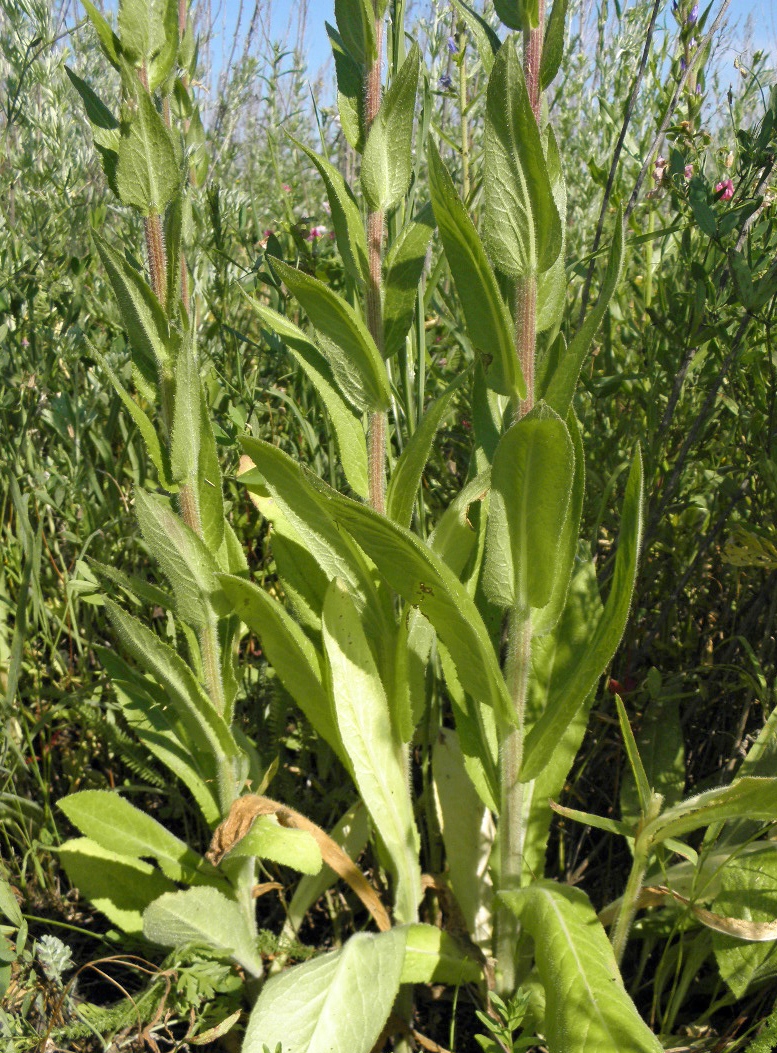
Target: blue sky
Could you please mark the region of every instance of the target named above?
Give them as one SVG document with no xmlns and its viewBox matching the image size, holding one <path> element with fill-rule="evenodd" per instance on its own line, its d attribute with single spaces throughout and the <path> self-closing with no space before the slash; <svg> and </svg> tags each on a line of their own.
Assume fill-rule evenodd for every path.
<svg viewBox="0 0 777 1053">
<path fill-rule="evenodd" d="M 754 48 L 760 48 L 777 56 L 777 0 L 732 0 L 728 13 L 729 23 L 743 30 L 748 17 L 752 16 L 752 42 Z M 325 20 L 334 23 L 334 0 L 309 0 L 307 27 L 305 40 L 309 69 L 313 75 L 329 60 L 329 49 L 324 27 Z M 295 18 L 299 6 L 286 0 L 272 0 L 272 31 L 279 39 L 285 32 L 290 20 Z M 222 0 L 221 4 L 214 0 L 213 5 L 214 10 L 220 7 L 222 31 L 227 39 L 231 39 L 241 0 Z M 244 20 L 248 18 L 253 5 L 249 0 L 243 0 Z M 720 7 L 719 0 L 714 1 L 711 19 Z M 666 0 L 666 9 L 671 4 Z M 702 10 L 706 6 L 702 0 Z"/>
</svg>

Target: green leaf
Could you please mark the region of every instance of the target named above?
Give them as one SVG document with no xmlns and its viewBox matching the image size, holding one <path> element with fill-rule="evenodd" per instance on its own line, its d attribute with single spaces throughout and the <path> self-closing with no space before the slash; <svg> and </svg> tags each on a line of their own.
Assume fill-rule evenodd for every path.
<svg viewBox="0 0 777 1053">
<path fill-rule="evenodd" d="M 494 0 L 494 7 L 499 18 L 507 27 L 516 30 L 536 29 L 539 25 L 539 9 L 538 0 Z"/>
<path fill-rule="evenodd" d="M 384 333 L 384 354 L 386 358 L 398 352 L 404 345 L 405 339 L 412 323 L 418 294 L 418 286 L 424 270 L 429 243 L 434 229 L 434 220 L 431 208 L 427 204 L 401 232 L 389 251 L 385 261 L 383 317 Z"/>
<path fill-rule="evenodd" d="M 120 69 L 120 57 L 122 52 L 121 43 L 108 22 L 95 6 L 88 0 L 82 0 L 85 10 L 97 33 L 101 49 L 115 69 Z"/>
<path fill-rule="evenodd" d="M 458 986 L 468 983 L 481 983 L 484 975 L 482 966 L 471 954 L 467 954 L 450 934 L 433 925 L 416 923 L 409 926 L 407 932 L 407 942 L 401 978 L 401 983 L 441 983 Z"/>
<path fill-rule="evenodd" d="M 624 987 L 610 943 L 587 897 L 581 890 L 539 880 L 524 890 L 500 894 L 500 898 L 516 915 L 525 929 L 534 939 L 535 958 L 546 996 L 544 1031 L 550 1053 L 602 1053 L 606 1050 L 634 1053 L 661 1053 L 663 1047 L 641 1018 Z"/>
<path fill-rule="evenodd" d="M 124 387 L 118 375 L 113 369 L 106 358 L 89 342 L 89 353 L 98 363 L 108 376 L 124 406 L 128 410 L 144 441 L 150 458 L 159 475 L 162 486 L 169 492 L 175 492 L 178 488 L 172 479 L 166 450 L 161 447 L 157 433 L 150 419 Z"/>
<path fill-rule="evenodd" d="M 368 598 L 374 591 L 369 571 L 356 545 L 339 530 L 325 499 L 318 491 L 315 477 L 277 448 L 260 440 L 241 438 L 242 447 L 257 467 L 284 517 L 291 526 L 304 550 L 313 557 L 313 563 L 322 570 L 328 582 L 338 577 L 347 584 L 350 592 L 366 606 Z"/>
<path fill-rule="evenodd" d="M 771 845 L 746 857 L 735 857 L 720 869 L 721 888 L 712 905 L 713 912 L 728 918 L 759 922 L 772 922 L 777 916 L 777 850 Z M 722 978 L 737 999 L 741 999 L 753 982 L 774 974 L 777 969 L 777 947 L 774 942 L 750 943 L 715 932 L 712 937 L 715 957 Z"/>
<path fill-rule="evenodd" d="M 333 517 L 350 533 L 375 564 L 390 586 L 410 604 L 417 606 L 434 627 L 450 653 L 464 689 L 480 702 L 491 705 L 501 719 L 510 724 L 514 721 L 512 707 L 488 632 L 474 603 L 458 579 L 442 561 L 414 535 L 366 507 L 327 490 L 328 501 Z"/>
<path fill-rule="evenodd" d="M 522 67 L 512 41 L 508 38 L 498 53 L 488 83 L 485 132 L 484 182 L 485 202 L 484 227 L 486 245 L 497 268 L 510 277 L 522 277 L 546 271 L 556 260 L 561 249 L 561 222 L 553 195 L 539 129 L 531 107 Z"/>
<path fill-rule="evenodd" d="M 161 689 L 150 681 L 136 676 L 132 670 L 116 656 L 100 650 L 101 661 L 111 676 L 113 689 L 120 703 L 128 726 L 143 746 L 178 778 L 191 793 L 208 825 L 212 827 L 219 822 L 221 811 L 215 792 L 217 769 L 213 756 L 207 751 L 194 747 L 195 738 L 189 735 L 186 719 L 182 720 L 175 708 L 169 705 Z M 118 662 L 128 674 L 123 678 L 116 668 Z"/>
<path fill-rule="evenodd" d="M 343 470 L 349 485 L 360 497 L 367 497 L 369 485 L 366 441 L 362 422 L 354 414 L 337 389 L 335 372 L 314 343 L 308 339 L 302 331 L 285 317 L 260 304 L 251 297 L 245 297 L 267 327 L 280 338 L 314 385 L 331 419 Z"/>
<path fill-rule="evenodd" d="M 632 785 L 636 792 L 636 818 L 647 815 L 652 799 L 651 788 L 627 714 L 620 696 L 616 695 L 616 704 L 621 731 L 629 764 L 629 772 L 632 778 Z"/>
<path fill-rule="evenodd" d="M 474 39 L 477 51 L 486 76 L 490 75 L 496 55 L 501 45 L 501 40 L 489 24 L 476 10 L 463 0 L 454 0 L 454 5 L 462 17 Z"/>
<path fill-rule="evenodd" d="M 193 334 L 190 330 L 185 335 L 177 355 L 175 375 L 175 399 L 173 413 L 171 447 L 171 470 L 176 483 L 195 484 L 198 475 L 201 423 L 201 385 L 196 353 L 193 341 Z"/>
<path fill-rule="evenodd" d="M 213 554 L 218 553 L 226 537 L 236 542 L 235 534 L 229 532 L 228 525 L 225 521 L 221 469 L 219 464 L 217 448 L 204 386 L 200 385 L 201 390 L 200 405 L 199 459 L 196 483 L 203 540 L 207 549 Z M 240 554 L 240 559 L 244 564 L 244 557 L 238 541 L 236 546 Z"/>
<path fill-rule="evenodd" d="M 746 776 L 736 780 L 731 785 L 710 790 L 687 799 L 666 810 L 654 820 L 643 827 L 640 836 L 648 845 L 656 844 L 671 838 L 681 838 L 686 834 L 701 827 L 731 819 L 745 818 L 772 821 L 777 817 L 777 778 Z"/>
<path fill-rule="evenodd" d="M 492 467 L 492 489 L 488 521 L 483 587 L 490 600 L 503 608 L 516 606 L 525 618 L 531 608 L 542 608 L 550 601 L 556 577 L 560 545 L 574 477 L 574 447 L 565 424 L 558 416 L 541 405 L 510 427 L 499 442 Z"/>
<path fill-rule="evenodd" d="M 162 8 L 157 16 L 158 20 L 153 50 L 148 65 L 148 77 L 149 91 L 153 93 L 163 86 L 175 68 L 179 45 L 178 0 L 161 0 L 161 4 L 153 6 Z M 171 91 L 171 85 L 167 85 L 167 91 Z"/>
<path fill-rule="evenodd" d="M 338 247 L 346 268 L 353 277 L 361 281 L 367 281 L 369 277 L 368 247 L 360 210 L 349 185 L 337 169 L 325 159 L 289 135 L 292 142 L 308 156 L 318 170 L 325 184 Z"/>
<path fill-rule="evenodd" d="M 201 871 L 210 869 L 209 865 L 185 843 L 150 816 L 138 809 L 116 793 L 102 790 L 86 790 L 66 796 L 58 801 L 58 806 L 81 833 L 105 849 L 120 856 L 155 859 L 166 877 L 174 881 L 196 883 L 205 880 Z"/>
<path fill-rule="evenodd" d="M 393 208 L 405 197 L 412 174 L 412 148 L 413 122 L 421 56 L 419 46 L 414 42 L 403 64 L 392 81 L 368 132 L 361 166 L 361 183 L 365 198 L 370 208 L 376 211 Z"/>
<path fill-rule="evenodd" d="M 270 860 L 309 875 L 317 875 L 321 870 L 323 862 L 320 849 L 316 841 L 308 831 L 280 826 L 276 816 L 262 816 L 255 821 L 246 835 L 237 842 L 230 850 L 227 858 L 242 857 L 257 857 Z"/>
<path fill-rule="evenodd" d="M 565 672 L 584 659 L 590 636 L 590 628 L 601 616 L 602 607 L 593 562 L 586 558 L 577 560 L 560 619 L 550 633 L 532 639 L 531 667 L 527 694 L 526 725 L 530 729 L 548 705 L 556 676 L 564 683 Z M 524 784 L 523 797 L 525 827 L 523 857 L 523 873 L 527 883 L 544 870 L 548 839 L 553 813 L 549 801 L 558 799 L 583 741 L 594 696 L 591 690 L 554 744 L 551 756 L 536 778 Z"/>
<path fill-rule="evenodd" d="M 364 104 L 364 80 L 363 69 L 355 59 L 349 54 L 339 33 L 327 21 L 325 25 L 334 57 L 338 96 L 338 107 L 343 133 L 350 146 L 358 153 L 363 152 L 365 133 Z"/>
<path fill-rule="evenodd" d="M 140 489 L 135 490 L 135 510 L 142 533 L 152 555 L 157 561 L 172 587 L 176 604 L 176 611 L 180 619 L 195 628 L 202 628 L 214 619 L 216 610 L 224 612 L 223 599 L 218 595 L 219 586 L 215 576 L 219 566 L 203 542 L 171 508 L 169 500 L 159 495 L 152 495 Z"/>
<path fill-rule="evenodd" d="M 170 360 L 171 338 L 165 313 L 158 300 L 141 274 L 120 254 L 107 244 L 94 230 L 92 235 L 116 297 L 123 322 L 133 349 L 133 361 L 145 381 L 153 388 L 158 380 L 157 373 L 165 371 Z"/>
<path fill-rule="evenodd" d="M 65 66 L 65 72 L 82 99 L 92 130 L 93 138 L 96 144 L 108 150 L 114 151 L 118 148 L 119 136 L 119 122 L 86 82 L 76 75 L 69 67 Z"/>
<path fill-rule="evenodd" d="M 549 632 L 555 627 L 564 609 L 570 583 L 578 553 L 580 524 L 585 493 L 585 466 L 581 430 L 574 413 L 571 409 L 567 416 L 566 425 L 574 449 L 574 469 L 568 510 L 559 539 L 552 592 L 547 604 L 532 616 L 532 636 L 536 638 Z"/>
<path fill-rule="evenodd" d="M 555 203 L 561 222 L 561 246 L 557 257 L 552 266 L 538 276 L 537 287 L 536 329 L 538 333 L 557 329 L 561 324 L 566 303 L 567 282 L 566 265 L 566 214 L 567 210 L 566 189 L 557 141 L 551 125 L 547 129 L 546 158 L 549 178 Z"/>
<path fill-rule="evenodd" d="M 620 279 L 623 258 L 624 236 L 622 213 L 620 208 L 616 217 L 614 233 L 606 270 L 597 302 L 572 340 L 552 375 L 543 378 L 539 387 L 540 396 L 561 416 L 566 416 L 572 401 L 582 365 Z"/>
<path fill-rule="evenodd" d="M 157 110 L 150 94 L 141 88 L 139 84 L 134 99 L 127 100 L 122 108 L 116 172 L 116 184 L 119 197 L 123 204 L 138 209 L 143 216 L 161 215 L 178 192 L 182 181 L 182 170 L 172 133 Z"/>
<path fill-rule="evenodd" d="M 143 916 L 143 935 L 150 941 L 166 947 L 179 947 L 189 944 L 207 947 L 235 959 L 251 976 L 258 977 L 263 974 L 263 963 L 245 915 L 238 904 L 213 888 L 200 887 L 164 894 L 147 908 Z"/>
<path fill-rule="evenodd" d="M 221 575 L 219 579 L 224 592 L 239 617 L 259 637 L 263 650 L 282 683 L 297 703 L 318 734 L 342 757 L 342 747 L 329 697 L 323 684 L 319 657 L 312 643 L 283 606 L 255 584 L 233 576 Z"/>
<path fill-rule="evenodd" d="M 563 59 L 565 26 L 568 4 L 568 0 L 554 0 L 552 9 L 545 30 L 540 71 L 540 80 L 541 90 L 545 91 L 555 79 Z"/>
<path fill-rule="evenodd" d="M 408 929 L 400 927 L 375 935 L 359 933 L 350 937 L 341 949 L 325 954 L 273 977 L 265 984 L 251 1013 L 241 1053 L 263 1053 L 265 1046 L 273 1050 L 280 1043 L 284 1053 L 370 1053 L 378 1039 L 389 1015 L 399 988 Z"/>
<path fill-rule="evenodd" d="M 87 838 L 78 838 L 67 841 L 56 850 L 71 884 L 113 923 L 125 932 L 139 934 L 142 930 L 142 912 L 156 898 L 175 889 L 175 885 L 150 864 L 109 851 Z"/>
<path fill-rule="evenodd" d="M 370 0 L 335 0 L 334 7 L 336 22 L 344 47 L 355 62 L 362 67 L 370 65 L 377 56 L 375 30 L 375 19 Z"/>
<path fill-rule="evenodd" d="M 322 625 L 323 641 L 328 660 L 331 693 L 341 738 L 358 790 L 390 855 L 397 880 L 395 895 L 395 916 L 402 921 L 414 919 L 422 894 L 419 861 L 420 842 L 414 819 L 409 787 L 407 746 L 394 740 L 386 695 L 357 611 L 347 591 L 338 580 L 330 585 L 324 605 Z"/>
<path fill-rule="evenodd" d="M 426 411 L 420 423 L 403 450 L 391 475 L 386 494 L 386 513 L 390 519 L 404 527 L 409 527 L 420 481 L 438 428 L 455 393 L 469 377 L 469 369 L 459 375 Z"/>
<path fill-rule="evenodd" d="M 477 232 L 459 197 L 449 174 L 431 138 L 428 144 L 429 173 L 431 197 L 438 228 L 464 313 L 468 334 L 480 356 L 488 386 L 504 395 L 525 397 L 526 389 L 516 354 L 512 321 L 500 293 L 498 285 Z"/>
<path fill-rule="evenodd" d="M 494 825 L 467 772 L 458 736 L 454 731 L 442 727 L 432 746 L 432 772 L 435 797 L 452 890 L 466 922 L 468 933 L 477 944 L 486 945 L 491 935 L 491 903 L 493 892 L 488 863 L 493 845 Z"/>
<path fill-rule="evenodd" d="M 388 409 L 390 403 L 390 392 L 385 367 L 379 352 L 364 323 L 349 304 L 323 283 L 279 261 L 273 260 L 273 267 L 289 289 L 302 305 L 315 328 L 331 343 L 322 345 L 342 392 L 360 412 L 371 412 Z"/>
<path fill-rule="evenodd" d="M 546 708 L 526 737 L 521 776 L 522 782 L 535 778 L 549 760 L 556 745 L 579 706 L 583 703 L 611 659 L 624 631 L 630 607 L 637 566 L 642 527 L 642 460 L 638 449 L 629 474 L 624 502 L 615 568 L 606 605 L 595 625 L 591 626 L 589 640 L 577 661 L 562 669 L 549 686 Z"/>
<path fill-rule="evenodd" d="M 716 216 L 708 201 L 708 188 L 705 179 L 698 175 L 693 175 L 688 186 L 688 201 L 697 224 L 702 232 L 709 238 L 715 238 L 717 234 L 717 223 Z"/>
<path fill-rule="evenodd" d="M 635 737 L 635 742 L 643 768 L 648 788 L 661 794 L 666 805 L 671 806 L 680 800 L 685 784 L 685 767 L 682 728 L 680 721 L 678 698 L 667 695 L 661 695 L 649 702 Z M 644 784 L 639 794 L 631 765 L 623 776 L 620 795 L 621 813 L 624 820 L 636 823 L 640 816 L 640 806 L 645 807 Z"/>
<path fill-rule="evenodd" d="M 177 654 L 139 621 L 131 617 L 106 597 L 104 603 L 109 617 L 122 643 L 129 653 L 163 685 L 195 747 L 220 759 L 234 762 L 241 755 L 228 726 L 217 712 L 192 672 Z M 234 796 L 234 774 L 219 766 L 219 792 L 221 800 L 231 800 Z"/>
</svg>

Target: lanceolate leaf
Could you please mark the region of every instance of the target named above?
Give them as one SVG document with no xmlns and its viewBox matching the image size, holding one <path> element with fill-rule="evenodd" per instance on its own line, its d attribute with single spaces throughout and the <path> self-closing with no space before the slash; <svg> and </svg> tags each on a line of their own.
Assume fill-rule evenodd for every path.
<svg viewBox="0 0 777 1053">
<path fill-rule="evenodd" d="M 134 858 L 148 857 L 156 860 L 165 875 L 172 880 L 196 883 L 205 880 L 202 872 L 213 869 L 199 855 L 157 821 L 115 793 L 102 790 L 85 790 L 60 799 L 57 805 L 82 833 L 109 851 Z M 213 880 L 220 881 L 214 871 Z"/>
<path fill-rule="evenodd" d="M 560 152 L 552 126 L 548 126 L 546 133 L 546 160 L 553 196 L 561 222 L 561 244 L 559 254 L 550 268 L 539 275 L 537 285 L 537 307 L 536 328 L 538 333 L 558 329 L 562 320 L 565 306 L 567 286 L 566 265 L 566 187 L 561 166 Z"/>
<path fill-rule="evenodd" d="M 539 23 L 539 9 L 538 0 L 494 0 L 494 7 L 499 18 L 507 27 L 515 30 L 536 29 Z"/>
<path fill-rule="evenodd" d="M 338 754 L 342 756 L 342 746 L 328 695 L 322 682 L 319 658 L 312 643 L 280 603 L 254 584 L 234 576 L 222 575 L 219 579 L 225 594 L 241 619 L 259 638 L 265 654 L 283 684 L 295 700 L 314 728 Z"/>
<path fill-rule="evenodd" d="M 392 208 L 402 200 L 408 188 L 412 172 L 412 138 L 415 103 L 420 65 L 420 50 L 415 42 L 384 97 L 369 130 L 364 150 L 361 172 L 361 182 L 365 197 L 371 209 L 379 210 Z"/>
<path fill-rule="evenodd" d="M 94 231 L 92 235 L 109 277 L 133 351 L 133 362 L 152 389 L 158 381 L 158 371 L 166 368 L 170 359 L 170 334 L 165 313 L 145 279 L 124 257 L 107 244 L 101 236 Z"/>
<path fill-rule="evenodd" d="M 670 838 L 677 838 L 701 827 L 726 820 L 744 818 L 771 821 L 777 817 L 777 778 L 746 776 L 727 786 L 714 789 L 690 798 L 668 809 L 657 818 L 644 826 L 640 836 L 647 844 L 654 844 Z"/>
<path fill-rule="evenodd" d="M 560 542 L 567 513 L 574 474 L 574 448 L 565 424 L 558 416 L 540 405 L 527 416 L 512 425 L 499 442 L 492 467 L 492 489 L 488 523 L 484 588 L 490 599 L 501 607 L 516 606 L 526 616 L 530 607 L 542 608 L 550 601 L 556 576 Z"/>
<path fill-rule="evenodd" d="M 376 44 L 372 4 L 367 0 L 335 0 L 334 7 L 336 21 L 344 46 L 355 62 L 362 66 L 370 64 L 376 56 Z"/>
<path fill-rule="evenodd" d="M 392 473 L 386 495 L 386 512 L 390 519 L 409 528 L 417 492 L 435 435 L 453 396 L 469 376 L 468 370 L 461 373 L 446 390 L 426 411 L 420 423 L 405 447 Z"/>
<path fill-rule="evenodd" d="M 606 270 L 597 302 L 572 340 L 552 375 L 544 378 L 539 386 L 539 394 L 560 416 L 565 416 L 569 409 L 582 366 L 594 336 L 602 320 L 619 281 L 623 259 L 624 237 L 622 213 L 619 209 L 616 218 L 612 244 Z"/>
<path fill-rule="evenodd" d="M 330 364 L 311 340 L 295 325 L 284 316 L 260 304 L 251 297 L 246 297 L 264 324 L 280 338 L 314 385 L 328 412 L 332 423 L 344 473 L 349 484 L 359 496 L 366 497 L 368 492 L 368 474 L 366 440 L 362 423 L 354 414 L 338 390 L 334 372 Z"/>
<path fill-rule="evenodd" d="M 201 387 L 199 371 L 192 333 L 188 331 L 177 354 L 176 369 L 175 400 L 172 427 L 171 454 L 171 470 L 178 483 L 195 484 L 198 471 L 201 422 Z"/>
<path fill-rule="evenodd" d="M 364 79 L 362 66 L 347 52 L 341 36 L 329 23 L 325 23 L 334 59 L 338 94 L 338 108 L 343 132 L 348 143 L 356 152 L 361 153 L 364 147 Z"/>
<path fill-rule="evenodd" d="M 532 616 L 532 634 L 534 639 L 552 630 L 558 622 L 564 608 L 578 551 L 580 523 L 585 493 L 585 471 L 584 452 L 579 425 L 572 410 L 567 415 L 566 425 L 574 450 L 574 469 L 568 510 L 559 540 L 552 593 L 547 604 Z"/>
<path fill-rule="evenodd" d="M 355 606 L 342 584 L 334 580 L 328 590 L 323 613 L 323 640 L 329 664 L 331 691 L 340 735 L 357 788 L 390 855 L 396 876 L 395 913 L 398 920 L 409 922 L 415 918 L 422 893 L 418 855 L 420 846 L 409 789 L 407 746 L 394 740 L 386 695 Z"/>
<path fill-rule="evenodd" d="M 550 1053 L 602 1053 L 606 1050 L 634 1053 L 661 1053 L 663 1047 L 641 1018 L 624 987 L 610 943 L 586 895 L 581 890 L 545 881 L 538 881 L 518 892 L 500 893 L 500 897 L 516 915 L 534 941 L 535 958 L 545 992 L 546 1008 L 543 1030 Z"/>
<path fill-rule="evenodd" d="M 565 25 L 568 4 L 568 0 L 554 0 L 544 36 L 540 75 L 541 90 L 546 90 L 556 77 L 563 58 Z"/>
<path fill-rule="evenodd" d="M 255 939 L 245 915 L 236 902 L 213 888 L 200 887 L 165 894 L 147 908 L 143 916 L 143 934 L 149 941 L 168 947 L 177 947 L 189 944 L 203 945 L 232 958 L 254 977 L 261 976 L 264 968 L 261 956 L 255 944 Z"/>
<path fill-rule="evenodd" d="M 495 56 L 501 46 L 501 42 L 498 36 L 485 19 L 467 3 L 462 0 L 454 0 L 454 4 L 467 26 L 474 39 L 480 61 L 487 76 L 491 73 Z"/>
<path fill-rule="evenodd" d="M 139 934 L 142 929 L 142 911 L 156 898 L 175 889 L 174 884 L 153 866 L 138 859 L 132 859 L 104 848 L 88 838 L 78 838 L 67 841 L 59 847 L 58 853 L 71 884 L 75 888 L 113 923 L 125 932 Z"/>
<path fill-rule="evenodd" d="M 561 247 L 561 223 L 551 187 L 539 129 L 531 107 L 522 67 L 512 42 L 509 38 L 499 51 L 489 78 L 486 113 L 484 174 L 485 214 L 484 230 L 489 253 L 497 268 L 510 277 L 521 277 L 546 271 L 558 257 Z"/>
<path fill-rule="evenodd" d="M 229 800 L 234 796 L 234 780 L 231 761 L 239 756 L 239 750 L 227 725 L 217 712 L 192 672 L 177 654 L 139 621 L 129 615 L 106 597 L 105 607 L 122 643 L 137 661 L 156 677 L 163 686 L 197 748 L 205 751 L 227 762 L 219 771 L 219 790 L 222 801 Z"/>
<path fill-rule="evenodd" d="M 251 1014 L 241 1053 L 263 1053 L 265 1047 L 274 1051 L 279 1044 L 285 1053 L 370 1053 L 377 1041 L 391 1010 L 399 987 L 405 954 L 407 928 L 399 927 L 377 935 L 358 933 L 350 938 L 340 950 L 327 953 L 272 978 L 265 984 Z"/>
<path fill-rule="evenodd" d="M 345 582 L 358 603 L 366 606 L 374 591 L 369 570 L 356 545 L 339 530 L 325 499 L 318 491 L 313 477 L 287 455 L 270 444 L 255 439 L 243 438 L 240 443 L 261 474 L 283 515 L 288 521 L 302 544 L 330 581 L 337 577 Z"/>
<path fill-rule="evenodd" d="M 119 134 L 119 122 L 86 82 L 76 75 L 72 70 L 65 66 L 65 70 L 69 79 L 81 97 L 91 126 L 94 142 L 105 149 L 114 151 L 118 148 Z"/>
<path fill-rule="evenodd" d="M 89 344 L 89 353 L 99 364 L 106 373 L 125 407 L 129 412 L 141 435 L 145 442 L 151 460 L 158 472 L 161 483 L 168 492 L 176 492 L 177 486 L 172 480 L 168 458 L 161 446 L 155 429 L 150 419 L 124 387 L 119 377 L 107 360 L 93 345 Z"/>
<path fill-rule="evenodd" d="M 589 643 L 578 661 L 565 668 L 549 685 L 546 708 L 526 738 L 523 763 L 520 777 L 523 782 L 536 777 L 550 758 L 554 748 L 578 708 L 584 701 L 611 659 L 624 631 L 630 607 L 636 572 L 642 527 L 642 460 L 638 449 L 629 474 L 623 508 L 615 568 L 605 609 L 592 629 Z"/>
<path fill-rule="evenodd" d="M 488 386 L 504 395 L 525 397 L 526 389 L 515 352 L 514 337 L 512 323 L 481 241 L 456 191 L 450 176 L 431 138 L 428 142 L 429 173 L 432 204 L 446 255 L 462 306 L 469 335 L 481 358 Z"/>
<path fill-rule="evenodd" d="M 225 522 L 221 471 L 219 463 L 215 438 L 204 388 L 200 384 L 200 415 L 199 458 L 196 483 L 198 491 L 199 507 L 203 541 L 210 552 L 216 554 L 221 547 L 225 537 L 230 537 L 228 524 Z M 242 549 L 238 544 L 238 548 L 242 556 Z"/>
<path fill-rule="evenodd" d="M 214 602 L 218 602 L 218 584 L 215 577 L 217 569 L 216 561 L 200 538 L 173 511 L 168 500 L 158 495 L 151 495 L 140 489 L 135 490 L 136 515 L 144 537 L 154 558 L 158 561 L 173 590 L 176 600 L 176 611 L 181 620 L 195 628 L 201 628 L 214 618 Z"/>
<path fill-rule="evenodd" d="M 417 606 L 434 627 L 450 653 L 464 689 L 480 702 L 492 705 L 503 722 L 514 722 L 513 710 L 487 630 L 474 603 L 458 579 L 441 560 L 409 532 L 368 508 L 327 490 L 328 502 L 333 516 L 354 538 L 376 565 L 391 587 L 409 603 Z"/>
<path fill-rule="evenodd" d="M 402 348 L 413 320 L 418 291 L 418 284 L 423 273 L 429 244 L 434 228 L 434 216 L 428 204 L 402 231 L 388 253 L 385 264 L 383 317 L 384 331 L 384 353 L 387 358 Z"/>
<path fill-rule="evenodd" d="M 353 277 L 362 281 L 367 280 L 369 272 L 367 243 L 360 210 L 351 190 L 343 177 L 337 169 L 325 159 L 290 136 L 292 142 L 308 156 L 318 170 L 325 184 L 339 251 L 346 267 Z"/>
<path fill-rule="evenodd" d="M 85 10 L 97 33 L 102 50 L 114 68 L 119 69 L 119 61 L 121 53 L 121 45 L 118 38 L 105 18 L 89 0 L 82 0 Z"/>
<path fill-rule="evenodd" d="M 124 104 L 121 116 L 120 138 L 117 153 L 116 184 L 119 196 L 123 204 L 137 208 L 144 215 L 161 215 L 178 191 L 182 180 L 181 166 L 172 133 L 157 110 L 150 94 L 139 86 L 135 98 Z"/>
<path fill-rule="evenodd" d="M 312 324 L 331 344 L 323 344 L 335 377 L 344 395 L 362 412 L 384 410 L 390 406 L 390 391 L 384 365 L 379 352 L 366 327 L 353 308 L 323 283 L 279 261 L 273 261 L 273 267 L 290 290 L 303 306 Z"/>
</svg>

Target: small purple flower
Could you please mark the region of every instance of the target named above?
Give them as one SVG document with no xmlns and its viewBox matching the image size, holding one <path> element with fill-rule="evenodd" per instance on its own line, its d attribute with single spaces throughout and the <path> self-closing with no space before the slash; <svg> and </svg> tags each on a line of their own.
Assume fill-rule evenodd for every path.
<svg viewBox="0 0 777 1053">
<path fill-rule="evenodd" d="M 715 191 L 719 196 L 719 200 L 728 201 L 733 197 L 734 191 L 734 186 L 731 179 L 727 179 L 718 183 L 715 187 Z"/>
<path fill-rule="evenodd" d="M 698 3 L 695 3 L 692 8 L 687 20 L 687 26 L 695 26 L 698 20 L 699 7 Z"/>
<path fill-rule="evenodd" d="M 450 54 L 453 55 L 457 54 L 458 48 L 455 39 L 450 35 L 447 40 L 447 47 Z"/>
<path fill-rule="evenodd" d="M 444 91 L 448 91 L 452 90 L 453 86 L 452 78 L 447 74 L 443 74 L 439 79 L 439 88 Z"/>
<path fill-rule="evenodd" d="M 684 175 L 686 180 L 689 180 L 693 175 L 693 164 L 687 164 L 684 168 Z"/>
<path fill-rule="evenodd" d="M 322 226 L 313 226 L 307 236 L 306 240 L 312 242 L 316 241 L 327 233 L 327 228 Z"/>
<path fill-rule="evenodd" d="M 680 62 L 680 67 L 681 73 L 685 73 L 687 69 L 687 63 L 684 57 L 681 57 Z"/>
</svg>

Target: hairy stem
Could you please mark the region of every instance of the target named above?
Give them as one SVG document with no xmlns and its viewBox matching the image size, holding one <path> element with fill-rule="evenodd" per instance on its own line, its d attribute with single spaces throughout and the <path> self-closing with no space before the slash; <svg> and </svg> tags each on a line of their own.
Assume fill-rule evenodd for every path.
<svg viewBox="0 0 777 1053">
<path fill-rule="evenodd" d="M 508 650 L 505 677 L 517 724 L 508 730 L 501 743 L 500 877 L 502 889 L 519 889 L 522 880 L 524 827 L 523 818 L 523 786 L 518 778 L 523 756 L 525 702 L 531 658 L 532 632 L 530 612 L 515 607 L 509 614 L 507 629 Z M 534 273 L 519 278 L 516 284 L 515 311 L 516 350 L 527 389 L 526 398 L 515 402 L 513 408 L 514 419 L 520 420 L 532 409 L 534 402 L 537 279 Z M 497 916 L 497 952 L 499 983 L 503 995 L 512 994 L 519 980 L 516 963 L 519 935 L 519 930 L 511 913 L 502 907 Z M 524 74 L 535 119 L 539 119 L 541 103 L 540 71 L 544 25 L 544 0 L 539 1 L 539 29 L 524 31 Z"/>
<path fill-rule="evenodd" d="M 366 291 L 366 309 L 368 329 L 382 355 L 384 346 L 382 312 L 382 256 L 385 218 L 382 210 L 369 210 L 367 218 L 368 253 L 368 279 Z M 372 508 L 381 513 L 385 514 L 385 470 L 387 418 L 385 412 L 379 411 L 370 414 L 368 429 L 369 485 L 369 501 Z M 376 58 L 367 70 L 365 88 L 365 116 L 368 130 L 379 109 L 381 98 L 381 73 L 383 42 L 383 19 L 375 15 Z"/>
</svg>

